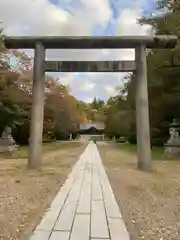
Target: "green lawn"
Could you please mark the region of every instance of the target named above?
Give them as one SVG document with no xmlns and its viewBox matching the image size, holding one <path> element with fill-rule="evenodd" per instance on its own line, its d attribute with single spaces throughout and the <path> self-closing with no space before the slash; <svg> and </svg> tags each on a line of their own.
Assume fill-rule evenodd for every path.
<svg viewBox="0 0 180 240">
<path fill-rule="evenodd" d="M 162 159 L 166 160 L 166 159 L 163 154 L 164 152 L 164 148 L 162 147 L 153 147 L 152 150 L 152 158 L 155 160 L 162 160 Z M 137 152 L 137 147 L 138 146 L 127 143 L 117 143 L 119 148 L 121 148 L 121 149 L 130 153 L 132 153 L 132 154 Z"/>
<path fill-rule="evenodd" d="M 74 147 L 78 145 L 80 145 L 80 143 L 76 142 L 70 142 L 66 141 L 68 142 L 60 142 L 44 143 L 43 146 L 43 151 L 44 153 L 57 150 L 61 148 L 65 148 L 70 146 L 71 144 L 73 148 Z M 24 159 L 28 158 L 28 146 L 20 146 L 18 149 L 11 153 L 4 154 L 0 153 L 0 158 L 18 159 Z"/>
</svg>

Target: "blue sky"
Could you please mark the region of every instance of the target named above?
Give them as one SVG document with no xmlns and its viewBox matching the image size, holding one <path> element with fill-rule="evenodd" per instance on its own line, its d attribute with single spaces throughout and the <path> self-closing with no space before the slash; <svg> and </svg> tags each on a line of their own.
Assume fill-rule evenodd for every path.
<svg viewBox="0 0 180 240">
<path fill-rule="evenodd" d="M 137 35 L 149 34 L 150 26 L 138 26 L 137 19 L 152 12 L 156 6 L 156 0 L 0 0 L 0 22 L 2 20 L 5 33 L 9 35 L 39 35 L 84 36 L 82 35 L 91 36 Z M 84 74 L 78 73 L 55 73 L 51 75 L 58 77 L 61 82 L 70 86 L 72 93 L 78 98 L 89 102 L 94 96 L 106 99 L 116 93 L 115 89 L 117 85 L 122 85 L 123 81 L 124 73 L 111 73 L 107 74 L 103 73 L 88 73 Z M 130 50 L 98 50 L 92 51 L 88 50 L 84 51 L 80 50 L 69 51 L 63 50 L 47 50 L 47 58 L 55 60 L 130 60 L 134 59 L 134 53 L 131 48 Z M 28 51 L 28 55 L 33 55 L 33 51 Z"/>
</svg>

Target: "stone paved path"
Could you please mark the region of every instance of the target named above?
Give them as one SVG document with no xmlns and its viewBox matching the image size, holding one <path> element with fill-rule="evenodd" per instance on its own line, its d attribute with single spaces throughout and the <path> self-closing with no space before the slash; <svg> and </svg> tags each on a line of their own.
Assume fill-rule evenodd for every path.
<svg viewBox="0 0 180 240">
<path fill-rule="evenodd" d="M 129 240 L 129 236 L 121 216 L 120 211 L 113 193 L 96 146 L 93 142 L 90 142 L 69 176 L 52 203 L 51 208 L 47 211 L 31 237 L 30 240 L 109 240 Z"/>
</svg>

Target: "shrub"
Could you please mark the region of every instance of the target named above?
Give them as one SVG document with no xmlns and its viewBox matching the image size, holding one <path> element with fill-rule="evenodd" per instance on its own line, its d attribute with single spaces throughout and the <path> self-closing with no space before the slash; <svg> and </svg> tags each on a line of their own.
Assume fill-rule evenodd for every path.
<svg viewBox="0 0 180 240">
<path fill-rule="evenodd" d="M 152 138 L 151 143 L 152 146 L 164 146 L 165 141 L 164 138 Z"/>
<path fill-rule="evenodd" d="M 126 141 L 125 137 L 121 137 L 117 139 L 116 138 L 116 142 L 121 143 L 125 143 Z"/>
<path fill-rule="evenodd" d="M 136 134 L 131 134 L 128 138 L 128 142 L 131 144 L 136 144 L 137 143 Z"/>
</svg>

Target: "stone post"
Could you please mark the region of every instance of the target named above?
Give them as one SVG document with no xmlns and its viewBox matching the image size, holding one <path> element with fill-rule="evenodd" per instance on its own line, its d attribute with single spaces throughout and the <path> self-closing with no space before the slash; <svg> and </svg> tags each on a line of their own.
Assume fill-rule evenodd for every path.
<svg viewBox="0 0 180 240">
<path fill-rule="evenodd" d="M 138 165 L 139 170 L 140 169 L 145 170 L 150 170 L 151 168 L 151 157 L 150 136 L 149 115 L 148 91 L 147 80 L 147 67 L 146 50 L 146 46 L 141 44 L 137 46 L 135 50 L 136 72 L 136 121 L 137 143 Z"/>
<path fill-rule="evenodd" d="M 70 133 L 69 140 L 72 141 L 73 140 L 72 135 L 72 133 Z"/>
<path fill-rule="evenodd" d="M 102 138 L 104 142 L 105 140 L 105 135 L 103 133 Z"/>
<path fill-rule="evenodd" d="M 37 169 L 41 166 L 42 152 L 42 139 L 43 129 L 44 107 L 44 90 L 45 76 L 44 67 L 45 53 L 45 49 L 42 43 L 38 42 L 35 47 L 34 64 L 33 86 L 32 104 L 31 117 L 30 136 L 29 149 L 28 168 L 31 169 Z"/>
</svg>

